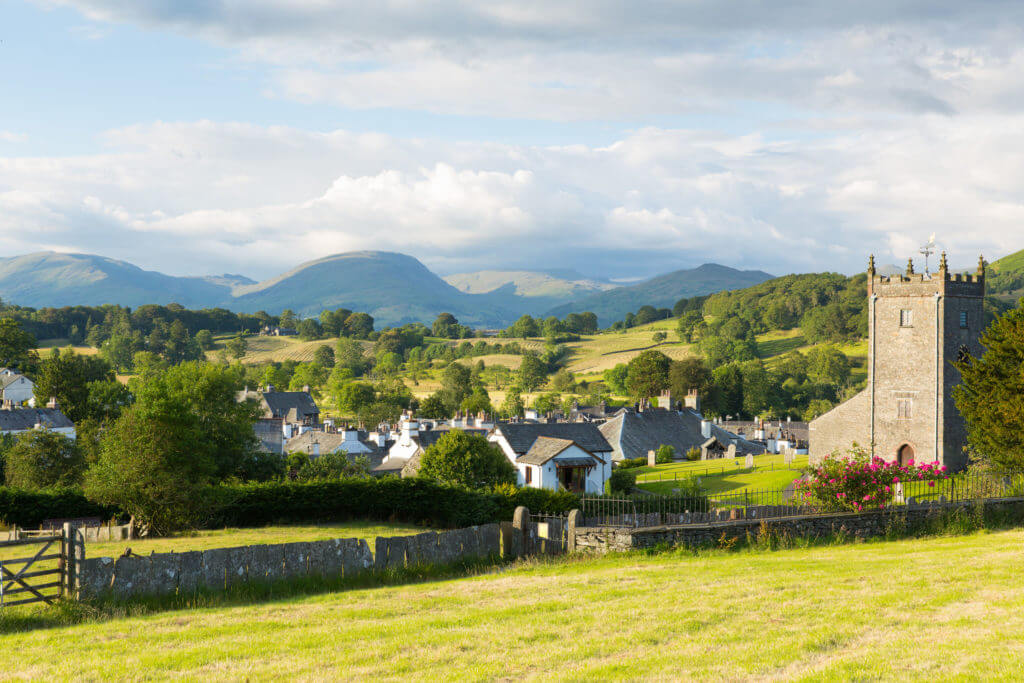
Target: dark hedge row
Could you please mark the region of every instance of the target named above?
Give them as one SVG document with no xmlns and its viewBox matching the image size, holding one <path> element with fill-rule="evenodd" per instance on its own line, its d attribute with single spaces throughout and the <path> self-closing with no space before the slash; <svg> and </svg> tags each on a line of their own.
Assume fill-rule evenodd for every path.
<svg viewBox="0 0 1024 683">
<path fill-rule="evenodd" d="M 578 500 L 573 494 L 537 489 L 511 489 L 494 493 L 470 490 L 417 478 L 386 477 L 377 479 L 350 479 L 327 482 L 301 483 L 253 483 L 221 487 L 221 505 L 211 521 L 212 526 L 257 526 L 276 523 L 296 523 L 314 521 L 377 520 L 402 522 L 452 528 L 511 520 L 515 506 L 524 505 L 534 512 L 563 512 L 578 506 Z"/>
<path fill-rule="evenodd" d="M 0 487 L 0 522 L 25 528 L 38 528 L 44 520 L 95 517 L 105 520 L 113 518 L 118 510 L 90 502 L 77 490 L 26 491 Z"/>
</svg>

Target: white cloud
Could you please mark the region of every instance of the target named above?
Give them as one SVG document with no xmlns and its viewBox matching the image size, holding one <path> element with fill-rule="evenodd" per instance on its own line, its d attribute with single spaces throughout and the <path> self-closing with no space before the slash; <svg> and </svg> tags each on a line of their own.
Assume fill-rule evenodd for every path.
<svg viewBox="0 0 1024 683">
<path fill-rule="evenodd" d="M 0 142 L 17 143 L 28 141 L 28 137 L 25 133 L 20 133 L 4 130 L 0 130 Z"/>
<path fill-rule="evenodd" d="M 758 137 L 648 128 L 631 133 L 612 145 L 556 147 L 469 144 L 236 124 L 166 123 L 109 131 L 105 154 L 68 158 L 0 158 L 0 250 L 9 254 L 49 247 L 102 253 L 173 273 L 243 272 L 259 278 L 326 254 L 363 248 L 407 252 L 444 271 L 499 267 L 574 267 L 589 275 L 629 277 L 712 261 L 775 272 L 859 269 L 871 250 L 884 262 L 906 259 L 908 248 L 935 232 L 955 263 L 971 263 L 980 249 L 992 258 L 1019 248 L 1024 236 L 1024 204 L 1018 190 L 1024 180 L 1024 116 L 992 115 L 975 117 L 926 116 L 914 125 L 873 134 L 858 132 L 816 141 L 767 141 Z"/>
</svg>

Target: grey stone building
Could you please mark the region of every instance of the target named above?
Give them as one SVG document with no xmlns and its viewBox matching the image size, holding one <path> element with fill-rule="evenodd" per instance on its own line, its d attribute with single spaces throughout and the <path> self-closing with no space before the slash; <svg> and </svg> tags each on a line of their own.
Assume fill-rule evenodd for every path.
<svg viewBox="0 0 1024 683">
<path fill-rule="evenodd" d="M 976 274 L 950 274 L 944 253 L 936 274 L 916 274 L 910 261 L 904 275 L 883 276 L 875 272 L 873 256 L 868 265 L 869 331 L 868 385 L 866 390 L 809 423 L 810 458 L 813 463 L 832 453 L 844 453 L 855 442 L 875 455 L 893 461 L 937 462 L 955 471 L 967 465 L 965 426 L 952 398 L 952 388 L 961 381 L 959 372 L 951 365 L 961 353 L 982 354 L 979 338 L 984 324 L 985 261 L 980 260 Z"/>
</svg>

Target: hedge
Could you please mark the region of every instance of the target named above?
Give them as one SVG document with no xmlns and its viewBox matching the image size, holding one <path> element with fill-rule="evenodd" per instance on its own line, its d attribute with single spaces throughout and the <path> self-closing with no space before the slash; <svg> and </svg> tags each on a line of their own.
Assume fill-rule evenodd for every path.
<svg viewBox="0 0 1024 683">
<path fill-rule="evenodd" d="M 515 508 L 523 504 L 533 512 L 565 512 L 578 506 L 578 498 L 571 493 L 529 488 L 517 489 L 509 487 L 498 492 L 477 491 L 418 478 L 383 477 L 365 479 L 355 478 L 324 482 L 284 482 L 225 484 L 216 487 L 218 503 L 204 526 L 212 528 L 265 526 L 270 524 L 369 520 L 392 521 L 451 528 L 511 520 Z M 58 490 L 30 492 L 0 487 L 0 521 L 26 528 L 38 527 L 45 519 L 93 517 L 126 517 L 120 510 L 91 503 L 77 490 Z"/>
<path fill-rule="evenodd" d="M 54 489 L 42 491 L 29 491 L 0 487 L 0 522 L 25 528 L 38 528 L 43 521 L 50 519 L 61 519 L 95 517 L 105 520 L 118 516 L 118 510 L 93 503 L 85 498 L 81 492 L 73 489 Z"/>
<path fill-rule="evenodd" d="M 477 491 L 418 478 L 383 477 L 366 479 L 356 478 L 325 482 L 279 482 L 224 485 L 218 488 L 222 503 L 211 519 L 211 526 L 259 526 L 278 523 L 298 523 L 319 521 L 374 520 L 402 522 L 452 528 L 510 520 L 516 507 L 523 504 L 533 512 L 563 512 L 578 506 L 578 498 L 570 493 L 528 488 L 494 492 Z"/>
</svg>

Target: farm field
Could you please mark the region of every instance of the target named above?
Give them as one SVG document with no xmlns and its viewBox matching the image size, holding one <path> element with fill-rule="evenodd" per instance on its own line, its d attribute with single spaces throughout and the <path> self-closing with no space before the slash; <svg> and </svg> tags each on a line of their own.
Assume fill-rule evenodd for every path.
<svg viewBox="0 0 1024 683">
<path fill-rule="evenodd" d="M 83 355 L 96 355 L 99 350 L 90 346 L 80 345 L 72 345 L 69 339 L 63 338 L 49 339 L 39 340 L 37 348 L 41 356 L 55 348 L 62 350 L 70 347 L 76 354 Z"/>
<path fill-rule="evenodd" d="M 568 680 L 657 678 L 661 679 L 910 680 L 1015 678 L 1024 667 L 1024 588 L 1019 579 L 1024 533 L 1020 529 L 967 535 L 769 551 L 638 554 L 529 563 L 472 577 L 280 599 L 265 603 L 212 605 L 11 633 L 4 637 L 5 651 L 18 653 L 5 661 L 4 677 L 40 680 L 174 678 L 213 680 L 266 679 L 407 678 L 442 680 L 525 678 Z"/>
</svg>

